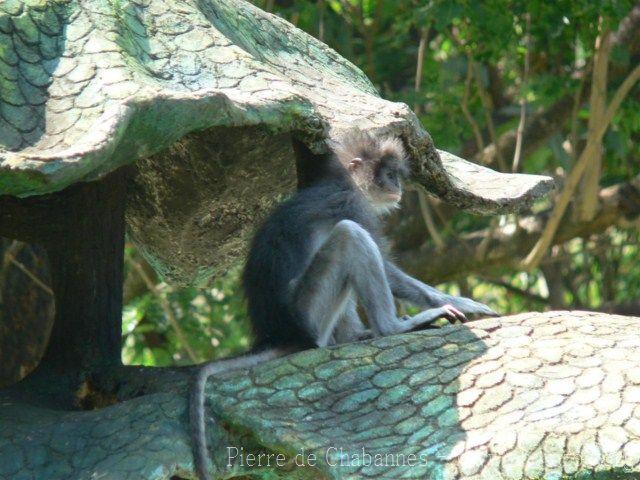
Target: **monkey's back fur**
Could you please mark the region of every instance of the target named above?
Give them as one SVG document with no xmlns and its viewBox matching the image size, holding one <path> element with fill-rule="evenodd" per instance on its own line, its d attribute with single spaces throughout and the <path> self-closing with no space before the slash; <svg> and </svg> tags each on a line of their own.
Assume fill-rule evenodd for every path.
<svg viewBox="0 0 640 480">
<path fill-rule="evenodd" d="M 297 345 L 301 348 L 311 348 L 317 346 L 311 336 L 302 328 L 301 313 L 291 306 L 291 282 L 300 276 L 306 269 L 323 240 L 317 236 L 319 231 L 328 233 L 335 224 L 342 220 L 352 220 L 368 230 L 383 251 L 385 246 L 381 231 L 380 221 L 363 195 L 353 183 L 348 173 L 335 158 L 328 158 L 328 173 L 315 183 L 298 191 L 294 196 L 280 205 L 260 228 L 255 235 L 246 264 L 243 277 L 243 285 L 256 338 L 256 349 L 272 347 Z"/>
</svg>

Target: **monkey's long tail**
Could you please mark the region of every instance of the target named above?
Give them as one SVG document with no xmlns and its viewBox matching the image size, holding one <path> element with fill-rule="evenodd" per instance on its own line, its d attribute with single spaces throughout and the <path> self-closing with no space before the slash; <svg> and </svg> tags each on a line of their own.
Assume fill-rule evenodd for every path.
<svg viewBox="0 0 640 480">
<path fill-rule="evenodd" d="M 196 473 L 201 480 L 211 480 L 207 466 L 208 452 L 205 428 L 205 419 L 204 396 L 206 383 L 209 377 L 220 373 L 254 366 L 263 362 L 289 354 L 293 351 L 276 347 L 240 357 L 204 363 L 198 370 L 190 390 L 189 406 L 190 424 Z"/>
</svg>

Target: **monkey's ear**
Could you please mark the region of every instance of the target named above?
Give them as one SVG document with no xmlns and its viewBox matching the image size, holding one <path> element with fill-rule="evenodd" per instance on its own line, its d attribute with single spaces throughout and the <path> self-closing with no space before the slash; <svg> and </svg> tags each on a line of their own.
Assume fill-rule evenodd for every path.
<svg viewBox="0 0 640 480">
<path fill-rule="evenodd" d="M 355 157 L 350 161 L 348 165 L 348 169 L 351 171 L 357 170 L 363 163 L 363 159 L 359 157 Z"/>
</svg>

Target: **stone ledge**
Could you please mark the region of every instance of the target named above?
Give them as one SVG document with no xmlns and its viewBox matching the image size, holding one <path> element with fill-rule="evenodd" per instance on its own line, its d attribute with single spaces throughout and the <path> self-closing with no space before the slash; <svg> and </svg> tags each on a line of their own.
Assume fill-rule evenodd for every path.
<svg viewBox="0 0 640 480">
<path fill-rule="evenodd" d="M 228 462 L 226 446 L 245 447 L 245 452 L 284 453 L 291 462 L 303 450 L 317 455 L 317 465 L 306 473 L 309 478 L 434 478 L 471 480 L 569 478 L 638 478 L 640 471 L 640 339 L 637 333 L 638 318 L 583 312 L 550 312 L 521 314 L 336 347 L 303 352 L 210 382 L 208 394 L 212 412 L 224 421 L 208 430 L 218 466 Z M 186 384 L 189 370 L 127 369 L 119 373 L 121 403 L 90 412 L 63 411 L 16 401 L 16 387 L 0 394 L 0 478 L 18 478 L 17 472 L 49 480 L 73 478 L 163 479 L 192 477 L 191 449 L 186 433 Z M 370 455 L 422 455 L 426 462 L 414 466 L 367 465 L 363 450 Z M 290 464 L 280 469 L 264 468 L 286 478 L 300 478 L 301 473 Z M 257 471 L 238 465 L 220 475 L 230 478 Z M 341 453 L 352 459 L 339 467 Z"/>
</svg>

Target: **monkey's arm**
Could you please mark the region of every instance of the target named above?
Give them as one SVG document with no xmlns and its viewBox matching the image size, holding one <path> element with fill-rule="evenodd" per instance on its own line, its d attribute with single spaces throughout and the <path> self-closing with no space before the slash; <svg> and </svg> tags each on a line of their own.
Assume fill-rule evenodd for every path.
<svg viewBox="0 0 640 480">
<path fill-rule="evenodd" d="M 421 308 L 430 308 L 442 306 L 448 304 L 453 306 L 467 314 L 478 314 L 496 316 L 497 314 L 492 309 L 485 305 L 465 297 L 457 297 L 446 294 L 408 275 L 390 261 L 386 259 L 385 264 L 385 270 L 388 282 L 394 297 L 407 301 Z"/>
</svg>

